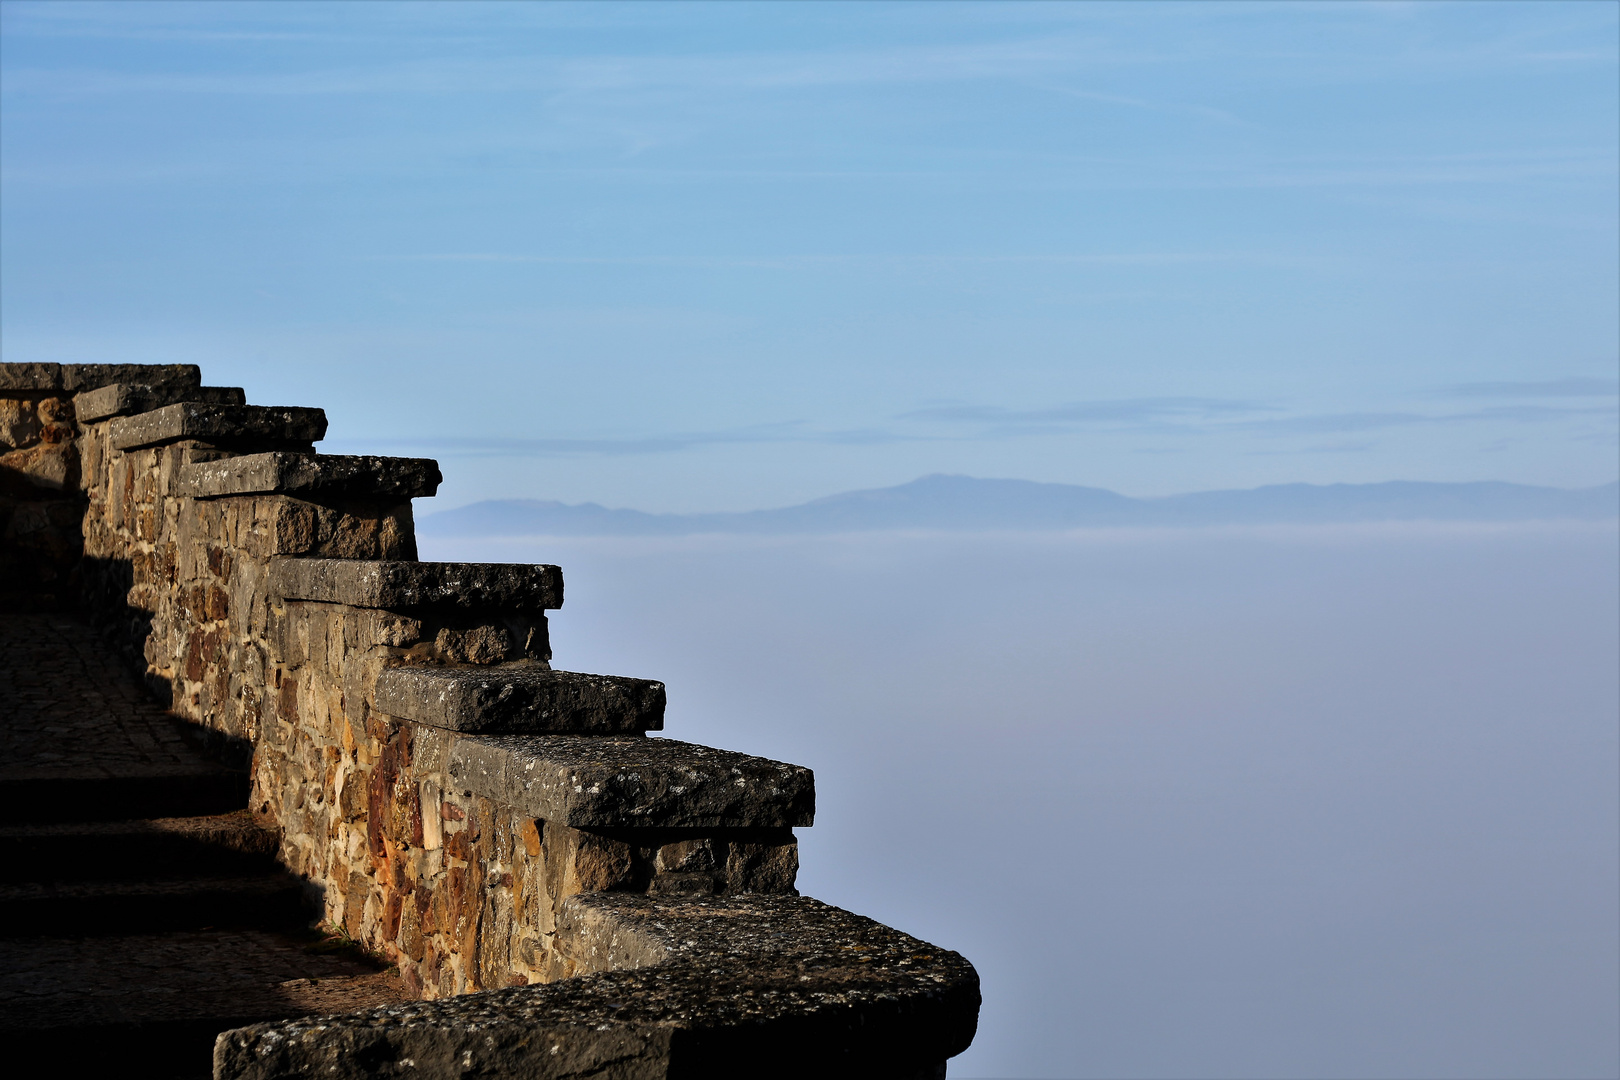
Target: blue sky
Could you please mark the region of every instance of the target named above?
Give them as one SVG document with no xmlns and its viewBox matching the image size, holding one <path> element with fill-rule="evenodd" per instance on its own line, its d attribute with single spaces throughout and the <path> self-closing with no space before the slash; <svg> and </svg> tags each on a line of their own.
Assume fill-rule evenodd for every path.
<svg viewBox="0 0 1620 1080">
<path fill-rule="evenodd" d="M 1575 487 L 1616 479 L 1620 319 L 1616 4 L 1014 5 L 0 4 L 0 343 L 7 361 L 192 361 L 263 403 L 322 404 L 333 420 L 329 450 L 433 454 L 446 466 L 441 506 L 500 496 L 591 500 L 652 510 L 752 509 L 944 471 L 1098 485 L 1137 495 L 1281 482 L 1501 479 Z"/>
</svg>

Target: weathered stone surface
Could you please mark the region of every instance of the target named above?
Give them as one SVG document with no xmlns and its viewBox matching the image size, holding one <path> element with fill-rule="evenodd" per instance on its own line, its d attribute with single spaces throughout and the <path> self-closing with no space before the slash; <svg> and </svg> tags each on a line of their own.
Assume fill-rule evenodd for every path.
<svg viewBox="0 0 1620 1080">
<path fill-rule="evenodd" d="M 6 490 L 34 486 L 28 481 L 0 470 L 0 611 L 49 611 L 73 606 L 77 591 L 75 575 L 84 544 L 80 528 L 84 507 L 77 493 L 36 489 L 20 499 L 21 490 Z"/>
<path fill-rule="evenodd" d="M 441 626 L 430 643 L 422 641 L 407 654 L 414 662 L 487 665 L 508 661 L 529 660 L 548 661 L 550 657 L 548 629 L 544 614 L 525 619 L 520 617 L 457 627 Z"/>
<path fill-rule="evenodd" d="M 14 1046 L 26 1039 L 57 1038 L 57 1032 L 101 1028 L 122 1047 L 129 1047 L 128 1028 L 181 1021 L 230 1023 L 245 1015 L 280 1017 L 328 1013 L 400 1001 L 403 997 L 396 975 L 343 952 L 311 950 L 308 935 L 212 929 L 141 935 L 22 939 L 1 943 L 6 962 L 0 969 L 0 1026 Z M 80 1054 L 62 1045 L 59 1076 L 72 1074 Z M 128 1075 L 132 1060 L 112 1064 L 110 1075 Z M 158 1053 L 168 1048 L 154 1039 Z"/>
<path fill-rule="evenodd" d="M 14 449 L 28 447 L 41 443 L 59 444 L 72 441 L 77 435 L 73 420 L 73 412 L 68 402 L 61 397 L 39 396 L 12 398 L 0 396 L 0 448 Z"/>
<path fill-rule="evenodd" d="M 560 567 L 541 564 L 492 564 L 334 559 L 277 559 L 270 564 L 270 588 L 273 594 L 288 600 L 306 600 L 391 610 L 439 607 L 467 610 L 501 610 L 517 612 L 538 612 L 563 606 L 563 581 Z"/>
<path fill-rule="evenodd" d="M 327 427 L 324 411 L 317 408 L 233 405 L 202 403 L 178 403 L 133 416 L 114 419 L 109 425 L 111 445 L 116 449 L 129 450 L 186 440 L 198 440 L 231 444 L 255 444 L 270 443 L 305 444 L 323 439 Z"/>
<path fill-rule="evenodd" d="M 138 383 L 150 385 L 200 385 L 200 369 L 195 365 L 4 363 L 0 365 L 0 392 L 13 390 L 20 391 L 64 390 L 74 392 L 91 389 L 117 382 Z"/>
<path fill-rule="evenodd" d="M 187 465 L 180 470 L 176 494 L 201 498 L 250 494 L 314 494 L 393 499 L 433 496 L 443 478 L 435 460 L 371 456 L 319 455 L 273 451 Z"/>
<path fill-rule="evenodd" d="M 515 808 L 520 813 L 580 828 L 667 827 L 806 827 L 814 822 L 814 787 L 812 770 L 790 764 L 668 739 L 631 736 L 483 736 L 458 738 L 450 751 L 449 778 L 474 793 Z"/>
<path fill-rule="evenodd" d="M 74 442 L 57 443 L 41 443 L 21 449 L 11 450 L 0 454 L 0 489 L 11 494 L 24 494 L 31 488 L 59 491 L 75 488 L 79 473 L 79 456 Z"/>
<path fill-rule="evenodd" d="M 522 663 L 489 667 L 397 667 L 381 671 L 376 684 L 375 709 L 395 717 L 463 732 L 495 734 L 541 733 L 617 734 L 662 729 L 666 692 L 663 683 L 639 679 L 550 670 L 540 665 Z"/>
<path fill-rule="evenodd" d="M 11 449 L 25 447 L 40 441 L 44 424 L 38 414 L 37 399 L 11 398 L 0 397 L 0 447 Z"/>
<path fill-rule="evenodd" d="M 201 382 L 200 367 L 190 364 L 62 364 L 61 369 L 61 388 L 71 394 L 118 382 L 156 386 L 174 386 L 197 387 Z"/>
<path fill-rule="evenodd" d="M 182 401 L 236 405 L 246 404 L 245 393 L 241 388 L 192 386 L 183 384 L 155 385 L 148 384 L 114 383 L 78 393 L 73 400 L 77 418 L 81 423 L 96 422 L 112 417 L 140 414 Z"/>
<path fill-rule="evenodd" d="M 13 449 L 31 446 L 43 441 L 62 441 L 73 437 L 70 411 L 61 407 L 66 404 L 59 398 L 46 397 L 12 398 L 0 397 L 0 448 Z M 66 426 L 61 423 L 62 419 L 68 420 Z"/>
<path fill-rule="evenodd" d="M 114 654 L 103 649 L 92 629 L 65 615 L 8 614 L 0 618 L 0 796 L 0 817 L 9 823 L 38 819 L 26 804 L 29 795 L 71 789 L 63 783 L 87 778 L 104 784 L 110 781 L 149 781 L 169 789 L 183 789 L 188 783 L 231 774 L 186 741 L 187 730 L 151 699 Z M 146 812 L 129 798 L 122 817 Z M 43 807 L 61 817 L 68 807 Z"/>
<path fill-rule="evenodd" d="M 0 391 L 42 391 L 61 389 L 61 365 L 52 363 L 0 363 Z"/>
<path fill-rule="evenodd" d="M 586 894 L 566 900 L 557 934 L 573 943 L 588 974 L 548 984 L 389 1007 L 343 1016 L 260 1025 L 223 1033 L 215 1044 L 216 1077 L 246 1080 L 299 1074 L 357 1078 L 390 1071 L 410 1060 L 412 1075 L 435 1078 L 477 1075 L 527 1076 L 942 1077 L 944 1060 L 968 1047 L 975 1032 L 980 998 L 977 974 L 965 959 L 867 919 L 807 898 L 779 897 L 656 899 L 625 894 Z"/>
</svg>

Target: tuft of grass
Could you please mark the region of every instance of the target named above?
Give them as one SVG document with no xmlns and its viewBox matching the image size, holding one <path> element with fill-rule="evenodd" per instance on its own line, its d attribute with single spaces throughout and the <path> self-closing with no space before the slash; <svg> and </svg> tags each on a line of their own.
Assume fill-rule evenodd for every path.
<svg viewBox="0 0 1620 1080">
<path fill-rule="evenodd" d="M 344 927 L 330 923 L 321 925 L 312 931 L 316 939 L 304 946 L 304 952 L 319 955 L 336 955 L 373 965 L 380 969 L 386 969 L 393 966 L 381 951 L 369 947 L 349 935 Z"/>
</svg>

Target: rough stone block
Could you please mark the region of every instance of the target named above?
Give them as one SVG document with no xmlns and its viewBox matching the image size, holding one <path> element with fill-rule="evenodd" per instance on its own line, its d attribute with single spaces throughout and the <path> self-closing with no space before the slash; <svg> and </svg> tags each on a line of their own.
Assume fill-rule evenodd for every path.
<svg viewBox="0 0 1620 1080">
<path fill-rule="evenodd" d="M 352 497 L 397 499 L 433 496 L 443 478 L 435 460 L 369 456 L 317 455 L 278 451 L 239 456 L 182 466 L 176 494 L 198 498 L 251 494 L 343 495 Z"/>
<path fill-rule="evenodd" d="M 484 611 L 538 612 L 563 606 L 563 577 L 559 567 L 540 564 L 487 564 L 422 562 L 398 560 L 316 559 L 281 558 L 271 562 L 270 592 L 286 600 L 304 600 L 392 610 L 439 608 Z"/>
<path fill-rule="evenodd" d="M 202 373 L 196 364 L 62 364 L 61 369 L 61 388 L 71 393 L 89 390 L 114 383 L 125 383 L 155 386 L 199 387 Z"/>
<path fill-rule="evenodd" d="M 0 398 L 0 447 L 12 449 L 27 447 L 43 440 L 45 421 L 39 414 L 39 399 Z"/>
<path fill-rule="evenodd" d="M 222 1033 L 215 1045 L 215 1076 L 240 1080 L 300 1075 L 346 1078 L 374 1075 L 375 1062 L 408 1061 L 422 1075 L 778 1077 L 791 1080 L 837 1076 L 860 1080 L 944 1075 L 944 1061 L 965 1049 L 974 1037 L 981 998 L 978 976 L 965 958 L 852 913 L 801 897 L 648 898 L 618 892 L 572 896 L 563 904 L 556 939 L 570 941 L 581 977 L 537 985 L 393 1006 L 341 1016 L 263 1024 Z"/>
<path fill-rule="evenodd" d="M 201 382 L 200 369 L 195 365 L 4 363 L 0 365 L 0 391 L 38 391 L 63 390 L 74 392 L 91 389 L 117 382 L 136 383 L 151 385 L 183 385 L 195 387 Z"/>
<path fill-rule="evenodd" d="M 488 665 L 507 660 L 530 659 L 531 657 L 515 655 L 513 636 L 510 627 L 494 624 L 485 624 L 466 628 L 441 627 L 430 646 L 412 652 L 429 655 L 441 663 Z M 534 659 L 550 659 L 546 656 Z"/>
<path fill-rule="evenodd" d="M 44 443 L 0 454 L 0 491 L 10 494 L 28 494 L 31 489 L 43 489 L 47 491 L 62 491 L 76 489 L 79 473 L 79 460 L 76 443 L 72 442 Z"/>
<path fill-rule="evenodd" d="M 376 679 L 375 709 L 403 719 L 464 732 L 493 734 L 544 733 L 614 734 L 662 729 L 666 692 L 663 683 L 639 679 L 549 670 L 536 664 L 519 664 L 469 668 L 401 667 L 386 669 Z"/>
<path fill-rule="evenodd" d="M 61 445 L 76 443 L 78 432 L 73 420 L 73 412 L 70 403 L 61 397 L 31 397 L 19 398 L 0 397 L 0 450 L 35 448 L 40 444 Z"/>
<path fill-rule="evenodd" d="M 458 738 L 451 750 L 448 775 L 465 789 L 506 805 L 522 814 L 579 828 L 660 827 L 805 827 L 814 821 L 814 784 L 812 771 L 799 766 L 673 740 L 620 735 L 602 736 L 559 735 L 551 736 L 483 736 Z"/>
<path fill-rule="evenodd" d="M 113 417 L 139 414 L 181 402 L 195 402 L 235 405 L 245 405 L 245 393 L 241 388 L 188 386 L 182 384 L 160 385 L 124 383 L 114 383 L 78 393 L 73 399 L 77 418 L 81 423 L 96 422 Z"/>
<path fill-rule="evenodd" d="M 183 440 L 197 440 L 229 444 L 257 444 L 268 443 L 305 444 L 323 439 L 327 427 L 324 411 L 317 408 L 233 405 L 188 402 L 169 405 L 150 412 L 112 420 L 109 426 L 110 441 L 114 448 L 124 450 L 167 444 Z"/>
<path fill-rule="evenodd" d="M 0 392 L 11 391 L 46 391 L 61 389 L 61 365 L 53 363 L 0 363 Z"/>
</svg>

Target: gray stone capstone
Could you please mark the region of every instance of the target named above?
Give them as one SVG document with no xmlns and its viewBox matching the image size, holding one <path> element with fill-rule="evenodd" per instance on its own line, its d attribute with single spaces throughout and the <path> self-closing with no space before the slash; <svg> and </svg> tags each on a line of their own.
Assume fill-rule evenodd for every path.
<svg viewBox="0 0 1620 1080">
<path fill-rule="evenodd" d="M 323 439 L 326 429 L 325 411 L 319 408 L 237 405 L 186 402 L 166 406 L 146 413 L 115 419 L 109 425 L 110 441 L 115 449 L 128 450 L 186 440 L 195 440 L 243 444 L 267 443 L 306 444 Z"/>
<path fill-rule="evenodd" d="M 287 600 L 317 601 L 371 609 L 402 610 L 426 608 L 533 613 L 563 606 L 563 577 L 559 567 L 541 564 L 489 564 L 347 559 L 275 559 L 271 564 L 269 579 L 271 593 Z"/>
<path fill-rule="evenodd" d="M 579 828 L 666 827 L 808 827 L 814 822 L 814 773 L 805 767 L 674 740 L 627 735 L 597 736 L 557 735 L 553 736 L 482 736 L 457 738 L 449 753 L 449 777 L 467 790 L 505 804 L 526 815 Z"/>
<path fill-rule="evenodd" d="M 435 460 L 372 456 L 319 455 L 272 451 L 186 465 L 181 470 L 176 494 L 200 498 L 252 494 L 330 494 L 383 499 L 431 497 L 443 478 Z"/>
<path fill-rule="evenodd" d="M 78 393 L 74 398 L 75 416 L 81 423 L 96 422 L 113 417 L 140 414 L 182 401 L 237 405 L 245 405 L 245 391 L 235 387 L 205 387 L 182 384 L 160 385 L 124 383 L 114 383 Z"/>
<path fill-rule="evenodd" d="M 376 710 L 406 720 L 463 732 L 496 734 L 541 733 L 613 734 L 662 729 L 666 690 L 662 683 L 650 680 L 550 670 L 538 664 L 520 663 L 488 667 L 396 667 L 379 673 L 375 694 Z"/>
<path fill-rule="evenodd" d="M 199 386 L 201 379 L 200 369 L 197 365 L 181 364 L 148 365 L 140 364 L 68 364 L 46 363 L 0 363 L 0 391 L 40 391 L 61 390 L 72 393 L 120 382 L 152 385 Z"/>
</svg>

